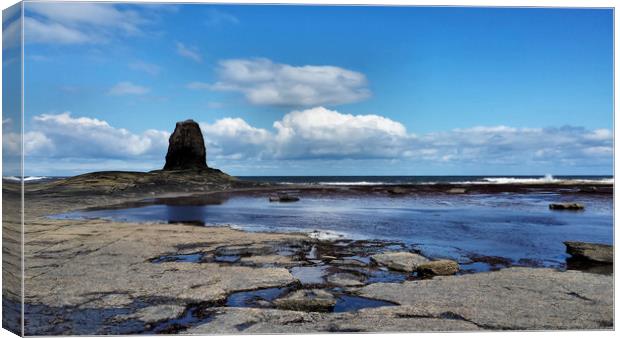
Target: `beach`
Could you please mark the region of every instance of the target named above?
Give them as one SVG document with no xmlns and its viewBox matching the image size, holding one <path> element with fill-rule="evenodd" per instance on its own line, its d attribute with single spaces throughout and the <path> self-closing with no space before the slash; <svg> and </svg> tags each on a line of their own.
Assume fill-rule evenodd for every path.
<svg viewBox="0 0 620 338">
<path fill-rule="evenodd" d="M 260 227 L 253 229 L 222 221 L 211 224 L 161 219 L 119 220 L 112 217 L 70 217 L 72 213 L 126 211 L 154 207 L 220 207 L 237 200 L 229 208 L 250 211 L 262 200 L 265 208 L 284 208 L 286 215 L 305 210 L 302 205 L 323 202 L 331 208 L 322 215 L 339 214 L 338 203 L 368 201 L 414 204 L 421 209 L 420 203 L 430 200 L 448 201 L 472 208 L 471 201 L 501 203 L 504 195 L 537 197 L 535 206 L 550 212 L 541 193 L 553 194 L 553 201 L 587 202 L 585 212 L 558 212 L 565 225 L 552 223 L 549 228 L 571 228 L 570 219 L 582 217 L 593 222 L 609 219 L 598 236 L 591 228 L 588 233 L 604 238 L 610 229 L 609 208 L 613 189 L 612 183 L 570 182 L 355 185 L 301 184 L 281 184 L 234 179 L 220 172 L 170 172 L 140 173 L 96 173 L 60 180 L 25 184 L 25 332 L 30 335 L 71 334 L 196 333 L 361 332 L 575 329 L 612 329 L 613 325 L 613 275 L 609 266 L 571 266 L 560 242 L 550 252 L 539 252 L 540 257 L 557 256 L 554 260 L 518 260 L 519 256 L 482 255 L 452 256 L 437 239 L 426 247 L 421 239 L 380 236 L 367 231 L 345 233 L 313 232 L 300 227 L 282 231 Z M 379 254 L 400 251 L 426 260 L 453 259 L 461 266 L 456 275 L 424 276 L 415 272 L 399 271 L 377 262 Z M 301 200 L 290 204 L 269 202 L 269 196 L 294 192 Z M 18 293 L 11 293 L 18 281 L 4 287 L 5 306 L 19 301 Z M 5 181 L 5 201 L 18 192 L 18 185 Z M 4 229 L 18 226 L 18 221 L 5 222 Z M 529 211 L 508 206 L 527 217 Z M 5 263 L 16 259 L 4 253 Z M 231 216 L 224 212 L 215 218 Z M 16 318 L 5 316 L 5 323 Z"/>
</svg>

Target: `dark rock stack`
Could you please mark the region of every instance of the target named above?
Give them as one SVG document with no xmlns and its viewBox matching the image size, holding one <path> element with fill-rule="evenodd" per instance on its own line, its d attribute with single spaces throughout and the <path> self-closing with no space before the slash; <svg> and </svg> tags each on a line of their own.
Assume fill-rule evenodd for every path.
<svg viewBox="0 0 620 338">
<path fill-rule="evenodd" d="M 206 156 L 206 150 L 202 133 L 198 124 L 192 120 L 187 120 L 182 122 L 177 122 L 175 129 L 169 140 L 169 145 L 164 170 L 184 170 L 207 169 Z"/>
</svg>

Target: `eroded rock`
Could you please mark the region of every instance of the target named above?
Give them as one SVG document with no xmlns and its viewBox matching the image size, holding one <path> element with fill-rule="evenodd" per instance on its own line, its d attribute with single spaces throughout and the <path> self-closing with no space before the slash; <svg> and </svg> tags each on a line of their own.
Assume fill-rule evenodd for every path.
<svg viewBox="0 0 620 338">
<path fill-rule="evenodd" d="M 456 274 L 459 270 L 459 266 L 457 262 L 450 260 L 439 260 L 423 263 L 417 266 L 417 270 L 420 274 L 425 275 L 451 275 Z"/>
<path fill-rule="evenodd" d="M 192 120 L 185 120 L 187 121 L 177 122 L 175 129 L 169 139 L 169 145 L 164 170 L 177 170 L 200 169 L 207 169 L 206 156 L 206 150 L 202 133 L 198 124 Z"/>
<path fill-rule="evenodd" d="M 331 284 L 344 287 L 355 286 L 359 286 L 364 285 L 362 278 L 353 274 L 349 273 L 337 273 L 327 277 L 327 281 Z"/>
<path fill-rule="evenodd" d="M 566 241 L 564 243 L 566 247 L 567 253 L 571 255 L 575 258 L 602 263 L 613 263 L 613 246 L 611 245 L 573 241 Z"/>
<path fill-rule="evenodd" d="M 320 289 L 302 289 L 294 292 L 286 297 L 275 300 L 274 305 L 278 308 L 288 310 L 316 312 L 328 312 L 336 304 L 337 300 L 331 293 Z"/>
<path fill-rule="evenodd" d="M 134 313 L 123 315 L 116 316 L 114 319 L 117 320 L 127 320 L 134 319 L 142 321 L 146 323 L 152 323 L 175 318 L 180 316 L 185 310 L 184 306 L 175 305 L 171 304 L 166 304 L 160 305 L 146 307 L 139 310 Z"/>
<path fill-rule="evenodd" d="M 257 255 L 267 255 L 272 254 L 276 252 L 276 248 L 269 244 L 251 244 L 249 245 L 240 245 L 221 247 L 216 249 L 216 255 L 223 256 L 234 256 Z"/>
<path fill-rule="evenodd" d="M 553 203 L 549 204 L 549 209 L 554 210 L 569 210 L 576 211 L 583 210 L 585 209 L 584 205 L 577 203 Z"/>
<path fill-rule="evenodd" d="M 370 257 L 372 261 L 379 265 L 385 266 L 393 270 L 408 272 L 412 272 L 416 270 L 419 264 L 423 263 L 428 262 L 428 259 L 418 254 L 407 252 L 387 252 L 385 253 L 377 254 Z"/>
<path fill-rule="evenodd" d="M 412 306 L 421 315 L 438 318 L 443 314 L 449 314 L 454 318 L 461 318 L 482 328 L 492 329 L 525 330 L 572 329 L 590 329 L 611 328 L 613 324 L 613 277 L 574 271 L 561 272 L 553 269 L 529 268 L 509 268 L 498 271 L 454 276 L 439 276 L 429 280 L 407 281 L 400 284 L 388 283 L 371 284 L 359 289 L 357 293 L 361 296 L 391 301 L 399 304 Z"/>
</svg>

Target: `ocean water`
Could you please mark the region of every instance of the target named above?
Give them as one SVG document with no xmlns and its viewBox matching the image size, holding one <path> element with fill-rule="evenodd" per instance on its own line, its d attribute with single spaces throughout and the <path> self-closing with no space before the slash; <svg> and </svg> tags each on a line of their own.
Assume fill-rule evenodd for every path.
<svg viewBox="0 0 620 338">
<path fill-rule="evenodd" d="M 590 175 L 586 176 L 553 176 L 548 174 L 543 176 L 238 176 L 239 179 L 249 181 L 285 184 L 306 184 L 313 185 L 317 184 L 330 185 L 378 185 L 401 184 L 436 184 L 440 183 L 447 184 L 514 184 L 525 183 L 529 184 L 542 183 L 613 183 L 613 176 Z M 34 183 L 44 181 L 52 181 L 66 178 L 69 176 L 24 176 L 22 180 L 26 183 Z M 22 178 L 15 176 L 4 176 L 2 180 L 21 182 Z"/>
<path fill-rule="evenodd" d="M 521 183 L 525 184 L 548 183 L 613 183 L 613 176 L 553 176 L 548 174 L 543 176 L 242 176 L 238 178 L 243 180 L 285 184 L 305 184 L 314 185 L 318 184 L 327 185 L 368 185 L 411 184 L 517 184 Z"/>
<path fill-rule="evenodd" d="M 268 195 L 231 197 L 213 205 L 212 197 L 202 203 L 195 198 L 189 199 L 179 198 L 150 205 L 109 210 L 97 210 L 76 212 L 55 216 L 63 218 L 102 218 L 132 222 L 191 222 L 207 226 L 224 225 L 249 231 L 302 232 L 324 239 L 365 239 L 399 241 L 418 249 L 429 257 L 455 259 L 462 263 L 471 263 L 472 256 L 501 256 L 516 264 L 527 261 L 541 266 L 562 267 L 567 257 L 563 241 L 572 240 L 612 244 L 613 238 L 613 200 L 611 195 L 579 195 L 578 201 L 587 207 L 584 212 L 551 211 L 548 207 L 550 202 L 573 201 L 568 197 L 553 193 L 538 192 L 524 194 L 508 193 L 502 194 L 426 195 L 412 196 L 332 196 L 300 195 L 301 201 L 293 203 L 269 203 Z M 366 176 L 363 182 L 373 182 Z M 339 177 L 332 182 L 344 182 Z"/>
</svg>

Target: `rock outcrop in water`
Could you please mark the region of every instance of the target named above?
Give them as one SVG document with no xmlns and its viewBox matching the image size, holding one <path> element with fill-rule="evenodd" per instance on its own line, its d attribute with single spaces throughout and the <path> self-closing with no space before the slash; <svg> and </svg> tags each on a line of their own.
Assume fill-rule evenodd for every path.
<svg viewBox="0 0 620 338">
<path fill-rule="evenodd" d="M 164 170 L 177 170 L 200 169 L 207 169 L 206 156 L 206 150 L 202 133 L 198 124 L 194 121 L 190 119 L 182 122 L 177 122 L 175 129 L 169 140 L 169 145 Z"/>
<path fill-rule="evenodd" d="M 613 246 L 604 244 L 580 242 L 574 241 L 565 241 L 564 244 L 565 244 L 567 253 L 573 256 L 574 258 L 598 263 L 609 264 L 613 264 Z"/>
</svg>

